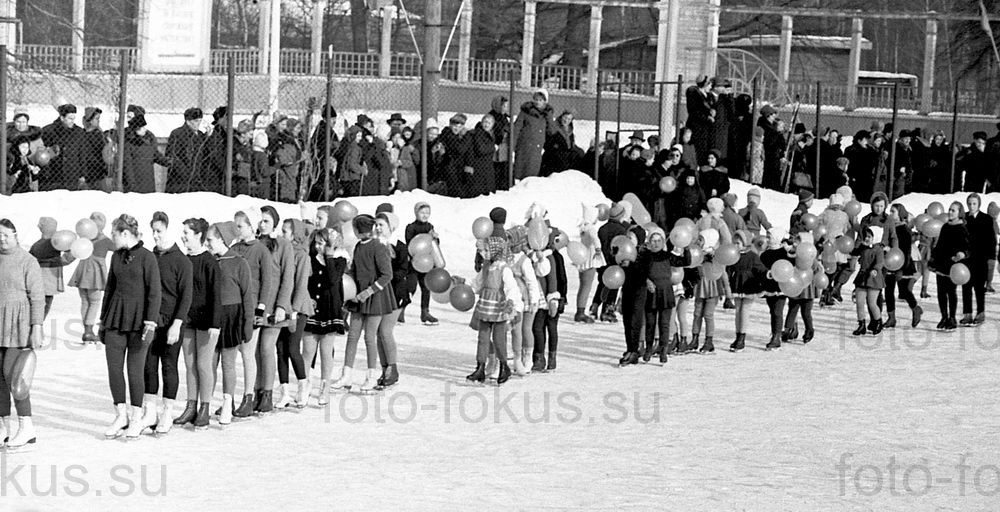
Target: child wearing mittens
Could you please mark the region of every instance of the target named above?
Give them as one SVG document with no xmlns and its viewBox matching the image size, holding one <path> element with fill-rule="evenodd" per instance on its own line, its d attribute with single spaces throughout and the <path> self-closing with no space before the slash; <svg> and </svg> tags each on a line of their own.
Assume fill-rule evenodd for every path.
<svg viewBox="0 0 1000 512">
<path fill-rule="evenodd" d="M 509 379 L 511 371 L 506 362 L 506 335 L 508 324 L 514 313 L 514 304 L 522 300 L 520 290 L 508 263 L 508 242 L 506 238 L 492 236 L 484 240 L 477 241 L 477 247 L 484 260 L 484 266 L 473 280 L 472 286 L 479 297 L 474 310 L 473 319 L 479 324 L 475 371 L 465 378 L 470 382 L 483 383 L 487 379 L 486 362 L 491 345 L 498 358 L 499 368 L 497 384 L 501 385 Z"/>
<path fill-rule="evenodd" d="M 878 297 L 885 285 L 885 281 L 883 273 L 884 265 L 884 251 L 880 241 L 883 235 L 883 229 L 878 226 L 870 226 L 861 231 L 861 244 L 851 253 L 858 258 L 859 272 L 854 282 L 855 286 L 855 296 L 858 327 L 853 333 L 854 336 L 863 336 L 868 330 L 874 335 L 879 334 L 882 330 L 881 310 L 878 304 Z M 866 307 L 870 320 L 866 327 L 865 319 Z"/>
<path fill-rule="evenodd" d="M 690 253 L 678 247 L 667 252 L 667 238 L 665 233 L 659 226 L 651 229 L 647 238 L 646 250 L 641 251 L 636 264 L 646 269 L 646 280 L 647 296 L 645 306 L 645 337 L 646 347 L 642 357 L 644 362 L 648 362 L 654 354 L 658 354 L 662 365 L 668 361 L 668 348 L 671 338 L 671 318 L 676 302 L 672 280 L 673 268 L 682 268 L 690 264 Z M 659 344 L 654 347 L 655 333 L 659 331 Z"/>
<path fill-rule="evenodd" d="M 750 311 L 753 302 L 763 291 L 763 283 L 766 278 L 767 269 L 763 264 L 757 251 L 753 248 L 751 236 L 748 231 L 742 230 L 735 234 L 734 241 L 740 252 L 740 257 L 738 261 L 726 269 L 735 301 L 735 323 L 736 339 L 730 346 L 730 352 L 739 352 L 745 349 L 746 328 L 748 327 Z"/>
<path fill-rule="evenodd" d="M 719 246 L 719 232 L 711 228 L 702 231 L 700 235 L 704 257 L 703 263 L 697 271 L 699 275 L 694 282 L 694 313 L 691 340 L 688 350 L 693 352 L 696 348 L 699 353 L 710 354 L 714 352 L 714 314 L 720 297 L 724 295 L 725 285 L 725 277 L 715 277 L 711 275 L 713 266 L 714 252 Z M 705 328 L 705 337 L 703 345 L 698 348 L 700 334 L 703 320 Z"/>
<path fill-rule="evenodd" d="M 342 378 L 332 384 L 333 388 L 351 387 L 353 365 L 358 345 L 363 331 L 365 342 L 367 361 L 367 372 L 365 380 L 359 389 L 362 393 L 376 389 L 379 374 L 377 336 L 382 317 L 396 309 L 396 301 L 391 284 L 393 276 L 392 265 L 389 249 L 374 237 L 375 218 L 366 214 L 354 218 L 352 225 L 359 238 L 351 263 L 349 273 L 354 280 L 359 291 L 355 297 L 347 301 L 351 317 L 345 354 L 344 371 Z"/>
</svg>

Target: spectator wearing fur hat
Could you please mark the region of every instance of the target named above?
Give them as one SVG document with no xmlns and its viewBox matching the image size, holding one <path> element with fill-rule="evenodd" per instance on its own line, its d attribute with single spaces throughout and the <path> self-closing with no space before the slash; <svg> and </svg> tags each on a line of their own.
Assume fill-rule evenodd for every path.
<svg viewBox="0 0 1000 512">
<path fill-rule="evenodd" d="M 474 168 L 469 165 L 473 155 L 473 143 L 471 133 L 466 127 L 467 118 L 464 114 L 458 113 L 451 117 L 448 128 L 442 132 L 438 140 L 444 147 L 443 174 L 445 183 L 447 187 L 447 195 L 454 197 L 468 197 L 471 176 L 474 172 Z"/>
<path fill-rule="evenodd" d="M 213 120 L 210 134 L 202 144 L 197 157 L 197 165 L 192 174 L 185 178 L 189 181 L 184 186 L 187 190 L 196 191 L 208 191 L 220 193 L 224 193 L 224 182 L 226 160 L 227 134 L 226 124 L 227 110 L 226 106 L 220 106 L 213 111 Z"/>
<path fill-rule="evenodd" d="M 172 130 L 169 136 L 165 153 L 171 163 L 166 186 L 166 193 L 178 193 L 188 191 L 188 185 L 198 166 L 198 156 L 207 137 L 200 129 L 203 119 L 203 111 L 195 106 L 184 110 L 184 121 L 181 126 Z"/>
<path fill-rule="evenodd" d="M 170 162 L 160 151 L 155 135 L 148 130 L 147 123 L 144 115 L 138 114 L 129 122 L 125 132 L 125 144 L 123 150 L 123 182 L 124 190 L 128 192 L 152 193 L 157 191 L 154 165 L 155 163 L 169 168 Z"/>
<path fill-rule="evenodd" d="M 533 93 L 532 100 L 521 105 L 520 110 L 512 126 L 511 138 L 515 147 L 514 178 L 518 180 L 539 175 L 542 163 L 542 157 L 543 147 L 548 136 L 555 133 L 557 129 L 553 107 L 549 103 L 549 95 L 545 89 L 538 89 Z"/>
<path fill-rule="evenodd" d="M 48 165 L 42 171 L 39 176 L 39 190 L 44 191 L 48 190 L 63 189 L 75 190 L 86 184 L 86 177 L 80 164 L 81 160 L 80 148 L 83 135 L 83 129 L 76 125 L 77 107 L 71 104 L 64 104 L 57 108 L 58 118 L 50 124 L 44 127 L 41 133 L 43 144 L 54 152 L 54 156 Z"/>
</svg>

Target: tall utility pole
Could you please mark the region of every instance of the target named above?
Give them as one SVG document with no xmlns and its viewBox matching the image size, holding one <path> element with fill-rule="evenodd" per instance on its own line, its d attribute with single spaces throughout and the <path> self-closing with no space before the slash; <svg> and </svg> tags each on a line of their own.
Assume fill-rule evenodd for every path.
<svg viewBox="0 0 1000 512">
<path fill-rule="evenodd" d="M 421 186 L 426 189 L 427 185 L 427 160 L 428 149 L 426 145 L 426 129 L 430 124 L 432 120 L 436 123 L 439 101 L 439 88 L 441 56 L 441 15 L 442 11 L 441 0 L 427 0 L 426 4 L 424 21 L 425 35 L 425 46 L 423 54 L 423 73 L 421 87 L 421 118 L 425 132 L 417 135 L 421 138 Z"/>
</svg>

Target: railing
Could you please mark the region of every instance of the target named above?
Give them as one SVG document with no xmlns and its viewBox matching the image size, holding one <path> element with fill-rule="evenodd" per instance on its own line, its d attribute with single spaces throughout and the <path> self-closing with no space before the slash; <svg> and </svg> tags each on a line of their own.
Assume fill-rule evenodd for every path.
<svg viewBox="0 0 1000 512">
<path fill-rule="evenodd" d="M 395 53 L 391 55 L 390 64 L 390 76 L 397 77 L 420 77 L 422 66 L 420 60 L 416 54 L 411 54 Z"/>
<path fill-rule="evenodd" d="M 73 57 L 72 46 L 26 45 L 20 45 L 13 50 L 16 60 L 20 66 L 26 69 L 36 69 L 54 71 L 64 71 L 68 72 L 73 70 Z M 137 47 L 85 47 L 83 51 L 83 71 L 111 71 L 120 69 L 122 49 L 129 53 L 130 61 L 129 71 L 136 71 Z"/>
<path fill-rule="evenodd" d="M 559 65 L 554 65 L 532 64 L 532 72 L 531 83 L 533 87 L 543 87 L 550 90 L 556 90 L 560 89 L 569 90 L 580 90 L 586 72 L 584 68 Z"/>
<path fill-rule="evenodd" d="M 227 74 L 228 61 L 231 57 L 234 61 L 236 74 L 255 74 L 259 73 L 260 65 L 260 49 L 215 49 L 210 52 L 210 72 L 214 74 Z"/>
</svg>

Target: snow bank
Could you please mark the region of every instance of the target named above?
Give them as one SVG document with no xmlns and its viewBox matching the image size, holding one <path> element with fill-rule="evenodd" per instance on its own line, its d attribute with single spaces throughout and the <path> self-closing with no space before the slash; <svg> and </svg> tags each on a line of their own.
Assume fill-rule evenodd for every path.
<svg viewBox="0 0 1000 512">
<path fill-rule="evenodd" d="M 373 213 L 378 205 L 385 202 L 391 203 L 402 224 L 395 236 L 402 239 L 404 226 L 413 221 L 413 206 L 422 200 L 432 206 L 431 220 L 441 238 L 448 270 L 459 275 L 471 276 L 475 241 L 470 227 L 476 218 L 487 215 L 492 208 L 500 206 L 508 211 L 508 227 L 523 222 L 529 205 L 536 202 L 547 208 L 552 225 L 565 231 L 574 239 L 578 237 L 583 204 L 611 203 L 590 177 L 578 171 L 568 171 L 545 178 L 528 178 L 517 183 L 513 189 L 471 199 L 460 199 L 434 195 L 419 190 L 386 196 L 349 198 L 361 213 Z M 76 221 L 96 211 L 104 212 L 109 221 L 122 213 L 131 214 L 139 220 L 147 247 L 153 244 L 147 225 L 154 211 L 164 211 L 171 219 L 170 233 L 179 240 L 183 220 L 192 217 L 202 217 L 211 222 L 230 220 L 235 211 L 249 207 L 274 206 L 282 217 L 313 218 L 317 207 L 324 203 L 289 204 L 272 202 L 246 196 L 229 198 L 213 193 L 160 194 L 106 193 L 95 191 L 51 191 L 0 197 L 0 217 L 10 218 L 18 228 L 20 245 L 27 247 L 39 237 L 35 227 L 40 216 L 50 216 L 57 219 L 60 229 L 74 229 Z M 796 195 L 761 189 L 762 208 L 773 225 L 788 228 L 790 214 L 798 202 Z M 898 200 L 912 213 L 921 213 L 933 201 L 941 202 L 946 207 L 953 201 L 965 202 L 966 192 L 947 195 L 911 194 Z M 745 207 L 747 191 L 753 186 L 740 180 L 731 180 L 731 191 L 738 196 L 737 208 Z M 826 208 L 828 201 L 817 199 L 809 212 L 818 214 Z M 984 196 L 984 208 L 991 201 L 1000 202 L 1000 193 Z M 861 216 L 871 211 L 864 203 Z"/>
</svg>

